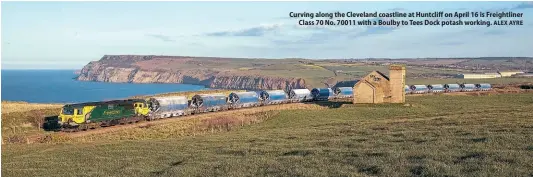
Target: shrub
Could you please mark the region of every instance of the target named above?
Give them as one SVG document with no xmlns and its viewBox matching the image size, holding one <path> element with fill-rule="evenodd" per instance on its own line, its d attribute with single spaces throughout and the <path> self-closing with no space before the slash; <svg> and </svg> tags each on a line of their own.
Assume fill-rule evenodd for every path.
<svg viewBox="0 0 533 177">
<path fill-rule="evenodd" d="M 32 110 L 30 116 L 29 114 L 27 118 L 26 116 L 26 121 L 28 121 L 30 123 L 35 127 L 37 127 L 40 131 L 44 123 L 45 117 L 45 115 L 43 111 L 41 110 Z"/>
</svg>

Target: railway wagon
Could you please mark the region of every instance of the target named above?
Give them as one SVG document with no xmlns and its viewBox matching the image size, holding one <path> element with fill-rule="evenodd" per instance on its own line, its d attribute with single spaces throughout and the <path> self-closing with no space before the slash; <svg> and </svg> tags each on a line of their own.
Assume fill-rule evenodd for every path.
<svg viewBox="0 0 533 177">
<path fill-rule="evenodd" d="M 213 111 L 226 110 L 230 107 L 227 103 L 227 97 L 223 94 L 199 94 L 192 97 L 189 107 L 192 111 L 192 113 L 213 112 Z"/>
<path fill-rule="evenodd" d="M 313 88 L 311 92 L 314 98 L 314 100 L 326 100 L 333 99 L 335 96 L 333 90 L 330 88 Z"/>
<path fill-rule="evenodd" d="M 428 88 L 430 93 L 436 93 L 443 92 L 445 91 L 444 86 L 445 85 L 439 84 L 430 84 L 432 85 L 427 85 L 427 89 Z"/>
<path fill-rule="evenodd" d="M 411 85 L 410 88 L 412 92 L 412 93 L 419 94 L 428 93 L 429 90 L 427 86 L 425 85 Z"/>
<path fill-rule="evenodd" d="M 461 91 L 464 92 L 471 92 L 476 90 L 476 88 L 475 84 L 463 84 L 459 85 L 461 86 Z"/>
<path fill-rule="evenodd" d="M 250 107 L 259 106 L 260 104 L 259 96 L 258 93 L 254 92 L 233 92 L 229 94 L 228 99 L 228 103 L 230 104 L 230 108 L 235 109 L 235 108 Z"/>
<path fill-rule="evenodd" d="M 353 88 L 351 87 L 339 87 L 335 88 L 335 97 L 338 98 L 349 98 L 353 97 Z"/>
<path fill-rule="evenodd" d="M 121 123 L 127 123 L 136 122 L 143 119 L 148 115 L 149 109 L 146 100 L 138 99 L 131 99 L 127 100 L 116 100 L 100 102 L 93 102 L 73 104 L 68 104 L 63 107 L 58 117 L 57 124 L 62 128 L 71 128 L 86 129 L 92 126 L 109 126 Z"/>
<path fill-rule="evenodd" d="M 181 116 L 190 114 L 190 110 L 188 109 L 189 105 L 188 100 L 186 96 L 170 96 L 168 97 L 155 97 L 149 98 L 149 105 L 150 111 L 149 116 L 150 120 L 162 118 L 167 118 L 177 116 Z"/>
<path fill-rule="evenodd" d="M 482 83 L 480 84 L 476 84 L 476 90 L 481 91 L 488 91 L 492 89 L 491 84 L 486 83 Z"/>
<path fill-rule="evenodd" d="M 446 84 L 444 85 L 445 91 L 446 92 L 457 92 L 461 91 L 461 88 L 459 84 Z"/>
<path fill-rule="evenodd" d="M 405 90 L 405 94 L 411 94 L 412 93 L 410 88 L 409 85 L 405 85 L 404 90 Z"/>
<path fill-rule="evenodd" d="M 313 95 L 310 93 L 312 92 L 307 89 L 291 89 L 289 92 L 289 98 L 290 102 L 305 102 L 312 101 L 313 99 Z"/>
<path fill-rule="evenodd" d="M 288 96 L 285 91 L 281 90 L 269 90 L 267 91 L 261 91 L 259 95 L 260 101 L 262 105 L 266 105 L 277 104 L 287 103 L 289 100 L 288 101 Z"/>
</svg>

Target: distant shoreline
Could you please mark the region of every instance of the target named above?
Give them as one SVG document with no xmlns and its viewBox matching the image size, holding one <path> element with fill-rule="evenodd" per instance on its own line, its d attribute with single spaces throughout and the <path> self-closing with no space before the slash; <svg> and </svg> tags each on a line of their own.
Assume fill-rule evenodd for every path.
<svg viewBox="0 0 533 177">
<path fill-rule="evenodd" d="M 2 101 L 25 102 L 32 103 L 57 104 L 99 101 L 105 100 L 122 99 L 142 95 L 150 95 L 172 92 L 210 90 L 204 86 L 187 84 L 176 84 L 150 83 L 146 84 L 128 83 L 96 82 L 82 82 L 73 78 L 77 75 L 71 70 L 6 70 L 2 69 Z"/>
</svg>

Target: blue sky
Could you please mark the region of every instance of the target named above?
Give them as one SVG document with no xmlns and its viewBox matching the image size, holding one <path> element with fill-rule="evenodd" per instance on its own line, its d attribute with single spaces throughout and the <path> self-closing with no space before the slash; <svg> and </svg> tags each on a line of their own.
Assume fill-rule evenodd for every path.
<svg viewBox="0 0 533 177">
<path fill-rule="evenodd" d="M 533 56 L 533 32 L 533 4 L 529 2 L 2 2 L 2 42 L 2 68 L 7 69 L 40 68 L 53 69 L 79 69 L 90 61 L 96 60 L 106 54 L 173 55 L 270 58 L 362 58 L 447 57 L 520 56 Z M 448 12 L 463 11 L 490 11 L 494 12 L 509 11 L 524 13 L 524 26 L 450 26 L 446 27 L 434 26 L 411 26 L 389 27 L 363 26 L 298 26 L 298 18 L 289 18 L 289 12 L 320 12 L 363 12 L 390 12 L 443 11 Z M 363 18 L 344 18 L 348 19 L 361 20 Z"/>
</svg>

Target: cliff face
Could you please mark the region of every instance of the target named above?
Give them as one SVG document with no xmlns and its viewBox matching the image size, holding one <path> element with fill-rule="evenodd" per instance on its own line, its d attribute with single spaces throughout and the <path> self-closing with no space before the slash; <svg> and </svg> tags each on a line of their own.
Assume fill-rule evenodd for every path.
<svg viewBox="0 0 533 177">
<path fill-rule="evenodd" d="M 151 63 L 158 63 L 170 61 L 183 62 L 180 58 L 170 60 L 166 57 L 160 60 L 153 56 L 134 56 L 130 55 L 114 56 L 105 55 L 101 60 L 91 62 L 84 66 L 76 80 L 85 81 L 114 82 L 145 83 L 179 83 L 186 84 L 203 85 L 210 88 L 235 89 L 246 89 L 250 90 L 300 88 L 306 88 L 305 80 L 301 78 L 293 78 L 275 77 L 255 75 L 249 75 L 244 72 L 234 72 L 227 69 L 208 68 L 200 65 L 196 68 L 187 67 L 183 68 L 169 68 L 170 63 L 164 63 L 165 66 L 157 67 L 153 65 L 146 66 L 146 63 L 152 60 L 158 60 Z M 139 66 L 138 63 L 143 63 L 145 66 Z"/>
</svg>

